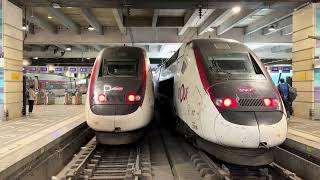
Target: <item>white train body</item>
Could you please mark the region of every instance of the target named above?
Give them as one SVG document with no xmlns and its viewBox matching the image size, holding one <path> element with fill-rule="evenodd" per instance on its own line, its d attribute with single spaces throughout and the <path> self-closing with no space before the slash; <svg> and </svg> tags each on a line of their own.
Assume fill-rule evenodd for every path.
<svg viewBox="0 0 320 180">
<path fill-rule="evenodd" d="M 254 150 L 258 151 L 279 145 L 286 139 L 287 129 L 287 125 L 286 114 L 280 97 L 272 81 L 260 60 L 244 45 L 236 41 L 223 39 L 198 39 L 182 45 L 180 49 L 166 62 L 162 65 L 160 75 L 158 78 L 159 86 L 163 83 L 173 78 L 173 104 L 177 117 L 198 137 L 197 144 L 219 158 L 228 162 L 232 163 L 248 165 L 260 165 L 270 163 L 270 152 L 264 151 L 257 156 L 269 154 L 264 160 L 256 159 L 251 162 L 242 162 L 246 159 L 236 160 L 232 160 L 239 157 L 221 157 L 223 153 L 220 153 L 227 149 L 234 154 L 248 153 Z M 250 151 L 242 151 L 246 149 Z"/>
<path fill-rule="evenodd" d="M 98 142 L 104 144 L 127 144 L 135 141 L 143 135 L 143 128 L 148 125 L 153 117 L 154 103 L 154 96 L 152 78 L 152 74 L 148 57 L 143 49 L 134 47 L 115 47 L 105 49 L 101 51 L 96 59 L 93 69 L 88 90 L 88 94 L 86 102 L 86 114 L 87 124 L 95 131 Z"/>
</svg>

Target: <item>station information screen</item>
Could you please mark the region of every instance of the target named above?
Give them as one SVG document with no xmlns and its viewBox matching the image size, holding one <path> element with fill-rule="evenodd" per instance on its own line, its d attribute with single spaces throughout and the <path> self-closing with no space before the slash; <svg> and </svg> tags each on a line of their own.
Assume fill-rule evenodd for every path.
<svg viewBox="0 0 320 180">
<path fill-rule="evenodd" d="M 43 73 L 47 73 L 48 71 L 48 67 L 40 67 L 40 72 Z"/>
<path fill-rule="evenodd" d="M 80 73 L 86 74 L 84 73 L 88 73 L 88 68 L 86 67 L 80 67 L 80 71 L 79 69 Z"/>
<path fill-rule="evenodd" d="M 70 73 L 77 73 L 77 67 L 69 67 L 68 69 Z"/>
<path fill-rule="evenodd" d="M 64 68 L 62 67 L 55 67 L 55 73 L 63 73 L 64 72 Z"/>
<path fill-rule="evenodd" d="M 271 71 L 274 72 L 279 72 L 279 67 L 271 67 Z"/>
</svg>

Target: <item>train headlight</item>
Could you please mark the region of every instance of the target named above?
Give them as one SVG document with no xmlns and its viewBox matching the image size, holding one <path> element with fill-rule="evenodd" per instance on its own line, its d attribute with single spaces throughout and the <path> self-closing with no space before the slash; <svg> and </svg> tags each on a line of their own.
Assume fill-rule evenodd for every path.
<svg viewBox="0 0 320 180">
<path fill-rule="evenodd" d="M 129 93 L 126 98 L 129 103 L 136 102 L 141 100 L 141 96 L 137 95 L 133 93 Z"/>
<path fill-rule="evenodd" d="M 107 100 L 107 96 L 104 94 L 100 94 L 98 97 L 98 101 L 101 102 L 106 102 Z"/>
<path fill-rule="evenodd" d="M 277 108 L 279 104 L 279 101 L 276 99 L 271 98 L 267 97 L 266 97 L 264 98 L 263 99 L 263 104 L 266 108 L 267 107 Z"/>
<path fill-rule="evenodd" d="M 130 93 L 127 97 L 127 100 L 130 102 L 134 102 L 135 100 L 135 95 L 131 94 Z"/>
<path fill-rule="evenodd" d="M 235 98 L 230 97 L 227 97 L 223 98 L 219 98 L 215 100 L 215 102 L 216 106 L 226 108 L 237 107 L 238 105 L 238 104 L 235 99 Z"/>
</svg>

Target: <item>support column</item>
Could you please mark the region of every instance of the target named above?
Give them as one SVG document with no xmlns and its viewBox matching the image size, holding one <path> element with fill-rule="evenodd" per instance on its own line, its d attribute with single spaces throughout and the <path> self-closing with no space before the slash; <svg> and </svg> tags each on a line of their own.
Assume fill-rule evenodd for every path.
<svg viewBox="0 0 320 180">
<path fill-rule="evenodd" d="M 23 87 L 23 75 L 22 71 L 23 51 L 23 41 L 22 20 L 23 16 L 22 9 L 16 6 L 7 0 L 3 0 L 3 41 L 4 63 L 4 109 L 8 120 L 22 116 Z"/>
<path fill-rule="evenodd" d="M 311 36 L 315 36 L 315 31 L 316 27 L 315 22 L 315 4 L 311 4 L 299 10 L 298 10 L 293 13 L 293 26 L 292 43 L 293 41 L 292 54 L 293 85 L 297 90 L 298 95 L 296 99 L 293 104 L 294 112 L 295 116 L 303 118 L 311 119 L 313 115 L 314 109 L 314 64 L 316 44 L 316 40 L 309 37 Z"/>
</svg>

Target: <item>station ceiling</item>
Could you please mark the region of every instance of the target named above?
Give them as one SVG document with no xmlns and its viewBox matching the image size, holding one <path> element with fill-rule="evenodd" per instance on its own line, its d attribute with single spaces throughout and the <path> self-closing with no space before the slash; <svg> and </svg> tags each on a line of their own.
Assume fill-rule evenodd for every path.
<svg viewBox="0 0 320 180">
<path fill-rule="evenodd" d="M 305 5 L 310 1 L 302 0 L 288 0 L 284 1 L 272 0 L 226 0 L 222 1 L 214 0 L 151 0 L 126 0 L 120 1 L 108 0 L 9 0 L 24 9 L 24 25 L 28 25 L 28 30 L 25 34 L 24 49 L 25 58 L 31 58 L 62 59 L 66 58 L 75 60 L 79 59 L 94 58 L 99 50 L 105 47 L 120 45 L 133 45 L 145 48 L 148 52 L 150 57 L 158 59 L 170 57 L 177 48 L 184 42 L 194 38 L 206 38 L 217 37 L 232 38 L 243 42 L 260 53 L 263 58 L 268 59 L 275 57 L 279 59 L 285 58 L 290 59 L 290 48 L 292 29 L 292 14 L 295 9 Z"/>
</svg>

